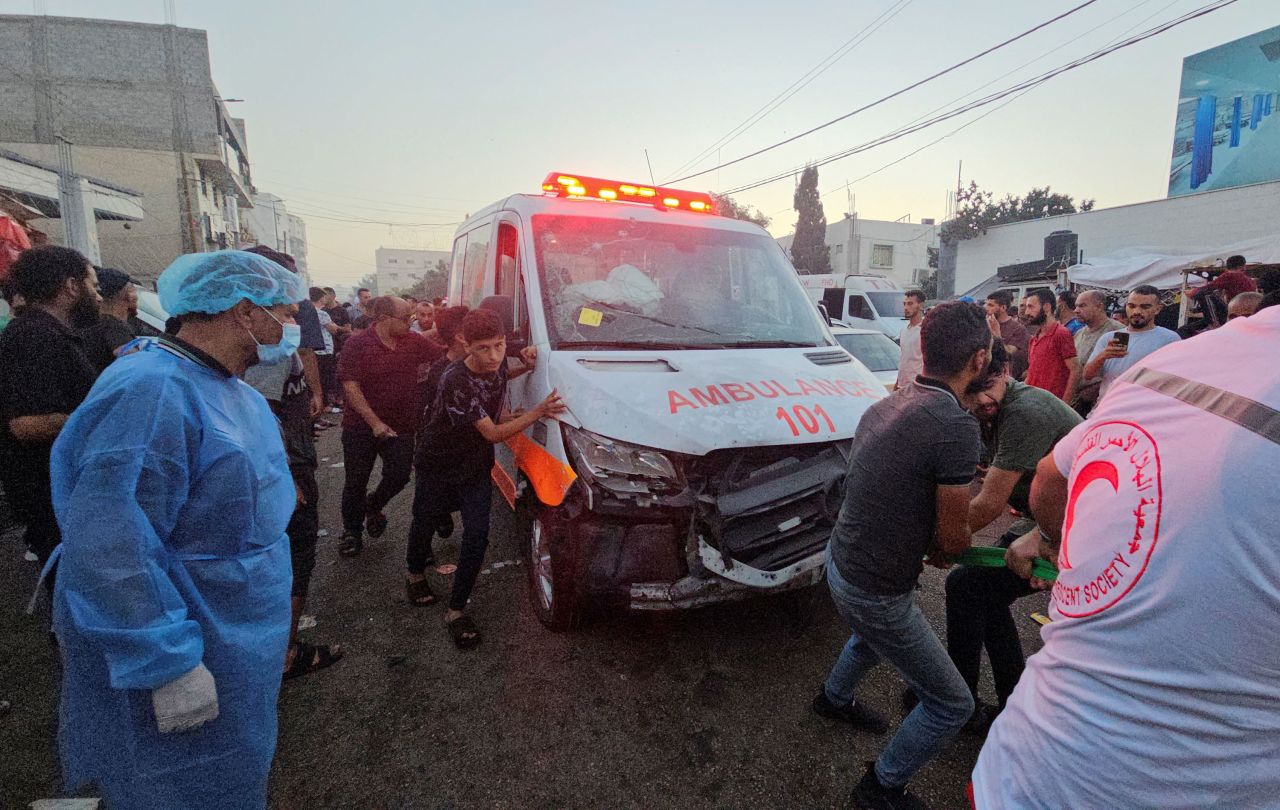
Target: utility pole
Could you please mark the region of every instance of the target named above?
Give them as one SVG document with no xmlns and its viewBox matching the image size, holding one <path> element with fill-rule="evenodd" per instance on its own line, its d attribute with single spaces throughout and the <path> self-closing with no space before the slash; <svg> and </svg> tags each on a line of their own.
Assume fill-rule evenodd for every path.
<svg viewBox="0 0 1280 810">
<path fill-rule="evenodd" d="M 56 137 L 59 157 L 59 204 L 66 245 L 78 251 L 96 265 L 101 263 L 101 259 L 92 208 L 85 205 L 84 181 L 75 171 L 70 141 L 59 133 Z"/>
</svg>

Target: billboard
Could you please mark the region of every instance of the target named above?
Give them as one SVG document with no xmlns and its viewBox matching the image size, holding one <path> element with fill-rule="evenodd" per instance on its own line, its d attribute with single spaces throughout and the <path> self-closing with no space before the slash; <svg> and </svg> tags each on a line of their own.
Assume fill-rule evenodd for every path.
<svg viewBox="0 0 1280 810">
<path fill-rule="evenodd" d="M 1280 25 L 1190 56 L 1183 63 L 1168 189 L 1169 197 L 1276 180 L 1280 180 L 1280 80 Z"/>
</svg>

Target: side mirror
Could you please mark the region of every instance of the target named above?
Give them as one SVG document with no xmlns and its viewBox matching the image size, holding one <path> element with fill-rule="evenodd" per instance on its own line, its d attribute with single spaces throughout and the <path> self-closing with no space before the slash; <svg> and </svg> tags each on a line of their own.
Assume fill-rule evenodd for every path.
<svg viewBox="0 0 1280 810">
<path fill-rule="evenodd" d="M 830 317 L 826 305 L 822 302 L 818 302 L 816 305 L 818 311 L 824 323 L 830 323 Z"/>
</svg>

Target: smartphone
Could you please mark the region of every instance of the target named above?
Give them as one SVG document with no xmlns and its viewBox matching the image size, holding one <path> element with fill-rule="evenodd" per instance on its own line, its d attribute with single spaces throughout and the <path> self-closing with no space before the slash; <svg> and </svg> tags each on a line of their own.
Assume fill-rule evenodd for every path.
<svg viewBox="0 0 1280 810">
<path fill-rule="evenodd" d="M 1118 331 L 1113 334 L 1112 341 L 1117 344 L 1126 348 L 1127 348 L 1130 336 L 1128 332 Z"/>
</svg>

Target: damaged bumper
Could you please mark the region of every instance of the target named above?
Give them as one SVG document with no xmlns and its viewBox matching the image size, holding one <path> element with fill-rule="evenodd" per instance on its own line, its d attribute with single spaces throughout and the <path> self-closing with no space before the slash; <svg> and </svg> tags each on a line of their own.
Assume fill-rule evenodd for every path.
<svg viewBox="0 0 1280 810">
<path fill-rule="evenodd" d="M 822 580 L 825 570 L 825 549 L 775 572 L 757 569 L 735 561 L 730 568 L 725 566 L 722 555 L 699 538 L 699 556 L 706 570 L 705 574 L 686 576 L 674 582 L 660 583 L 632 583 L 630 590 L 630 609 L 645 611 L 678 610 L 790 591 L 817 584 Z"/>
</svg>

